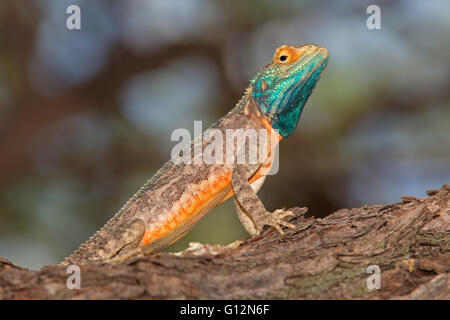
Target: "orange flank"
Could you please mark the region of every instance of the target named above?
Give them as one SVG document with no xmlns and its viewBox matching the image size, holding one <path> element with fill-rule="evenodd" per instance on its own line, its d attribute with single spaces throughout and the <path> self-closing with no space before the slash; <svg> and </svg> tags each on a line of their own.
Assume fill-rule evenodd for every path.
<svg viewBox="0 0 450 320">
<path fill-rule="evenodd" d="M 147 230 L 139 243 L 139 247 L 143 247 L 149 245 L 153 242 L 169 237 L 168 243 L 171 243 L 180 238 L 190 228 L 184 228 L 180 230 L 180 227 L 189 225 L 201 218 L 201 216 L 214 207 L 232 197 L 234 194 L 231 184 L 232 170 L 212 176 L 198 185 L 196 189 L 184 195 L 168 214 L 168 218 L 160 224 L 151 226 L 151 230 Z M 267 174 L 271 167 L 272 163 L 270 147 L 269 145 L 269 158 L 267 162 L 261 165 L 255 173 L 250 177 L 249 182 L 252 183 Z M 271 125 L 265 118 L 261 117 L 262 122 L 269 132 L 273 132 Z M 177 229 L 181 231 L 174 238 L 172 233 L 177 231 Z M 278 141 L 281 140 L 282 136 L 278 134 Z"/>
<path fill-rule="evenodd" d="M 175 206 L 173 210 L 169 213 L 169 219 L 163 224 L 155 227 L 151 230 L 146 231 L 139 244 L 139 248 L 145 246 L 156 240 L 164 238 L 184 224 L 189 224 L 189 221 L 195 220 L 195 215 L 199 213 L 203 213 L 205 209 L 212 208 L 211 206 L 216 200 L 218 204 L 224 201 L 233 195 L 233 192 L 229 193 L 222 199 L 217 198 L 226 188 L 231 186 L 231 178 L 232 172 L 230 171 L 221 175 L 214 176 L 198 185 L 197 192 L 189 194 L 181 199 L 179 204 Z"/>
</svg>

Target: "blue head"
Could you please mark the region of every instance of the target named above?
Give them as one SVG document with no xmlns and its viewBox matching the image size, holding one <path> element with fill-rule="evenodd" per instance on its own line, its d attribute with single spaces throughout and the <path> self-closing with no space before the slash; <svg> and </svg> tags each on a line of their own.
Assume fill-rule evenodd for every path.
<svg viewBox="0 0 450 320">
<path fill-rule="evenodd" d="M 252 96 L 259 106 L 262 113 L 270 119 L 273 128 L 278 129 L 280 134 L 285 138 L 295 131 L 300 116 L 304 106 L 327 63 L 329 55 L 327 49 L 314 45 L 304 45 L 302 46 L 282 46 L 277 49 L 271 63 L 262 68 L 251 82 L 250 87 Z"/>
</svg>

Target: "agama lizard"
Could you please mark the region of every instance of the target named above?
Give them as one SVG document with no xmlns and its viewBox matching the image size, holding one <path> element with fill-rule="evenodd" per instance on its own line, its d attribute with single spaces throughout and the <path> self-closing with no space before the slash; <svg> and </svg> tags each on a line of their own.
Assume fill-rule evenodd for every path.
<svg viewBox="0 0 450 320">
<path fill-rule="evenodd" d="M 260 234 L 265 224 L 274 228 L 283 235 L 282 226 L 295 229 L 294 225 L 284 220 L 290 216 L 294 216 L 292 212 L 279 209 L 272 213 L 267 211 L 256 194 L 262 185 L 271 166 L 274 156 L 272 144 L 264 158 L 255 163 L 234 161 L 243 147 L 247 153 L 258 152 L 258 146 L 245 142 L 240 151 L 238 146 L 232 153 L 228 152 L 225 163 L 186 163 L 170 160 L 126 203 L 116 215 L 77 250 L 64 260 L 61 264 L 86 264 L 96 262 L 121 262 L 134 257 L 147 255 L 176 241 L 192 229 L 201 218 L 219 204 L 233 196 L 238 217 L 249 234 L 253 236 Z M 275 144 L 295 131 L 302 110 L 328 61 L 328 52 L 325 48 L 314 45 L 282 46 L 277 49 L 271 62 L 260 70 L 251 81 L 242 98 L 233 109 L 210 128 L 218 130 L 226 135 L 229 130 L 249 129 L 264 130 L 277 137 Z M 191 142 L 188 151 L 201 145 L 203 151 L 211 141 L 205 141 L 204 134 Z"/>
</svg>

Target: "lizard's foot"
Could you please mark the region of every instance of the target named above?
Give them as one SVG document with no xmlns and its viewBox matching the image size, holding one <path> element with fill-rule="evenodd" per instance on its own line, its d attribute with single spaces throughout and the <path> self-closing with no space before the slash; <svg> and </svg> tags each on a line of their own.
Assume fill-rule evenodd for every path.
<svg viewBox="0 0 450 320">
<path fill-rule="evenodd" d="M 267 212 L 269 213 L 265 214 L 258 218 L 258 229 L 261 230 L 264 225 L 268 225 L 274 228 L 282 235 L 284 235 L 284 231 L 283 233 L 281 226 L 284 226 L 290 228 L 294 230 L 296 229 L 296 226 L 284 220 L 284 218 L 288 217 L 292 217 L 297 216 L 291 211 L 290 211 L 282 209 L 278 209 L 273 212 L 274 213 Z"/>
</svg>

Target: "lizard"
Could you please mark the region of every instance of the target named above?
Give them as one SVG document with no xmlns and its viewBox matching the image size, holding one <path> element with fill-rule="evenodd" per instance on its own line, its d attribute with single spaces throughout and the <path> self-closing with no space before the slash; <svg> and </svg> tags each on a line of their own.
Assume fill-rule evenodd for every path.
<svg viewBox="0 0 450 320">
<path fill-rule="evenodd" d="M 282 227 L 295 228 L 287 219 L 295 214 L 280 208 L 273 212 L 267 211 L 257 195 L 273 163 L 275 145 L 295 131 L 302 111 L 320 76 L 327 64 L 329 56 L 328 50 L 318 45 L 309 44 L 305 45 L 284 45 L 277 48 L 271 61 L 259 71 L 251 81 L 244 94 L 235 107 L 201 135 L 194 138 L 188 147 L 179 153 L 194 162 L 188 163 L 171 160 L 165 163 L 123 207 L 100 229 L 60 264 L 119 263 L 135 257 L 147 256 L 175 242 L 193 228 L 208 212 L 221 203 L 234 196 L 234 204 L 239 219 L 246 231 L 252 236 L 258 236 L 266 225 L 274 228 L 283 236 Z M 205 135 L 213 129 L 217 130 L 226 135 L 230 130 L 264 130 L 274 138 L 264 146 L 250 142 L 239 145 L 231 151 L 224 149 L 228 160 L 224 163 L 206 163 L 195 161 L 196 156 L 202 156 L 212 139 L 205 139 Z M 258 152 L 259 148 L 265 148 L 264 158 L 252 163 L 248 161 L 236 161 L 239 152 L 247 153 Z M 186 153 L 201 146 L 201 152 L 192 154 Z"/>
</svg>

